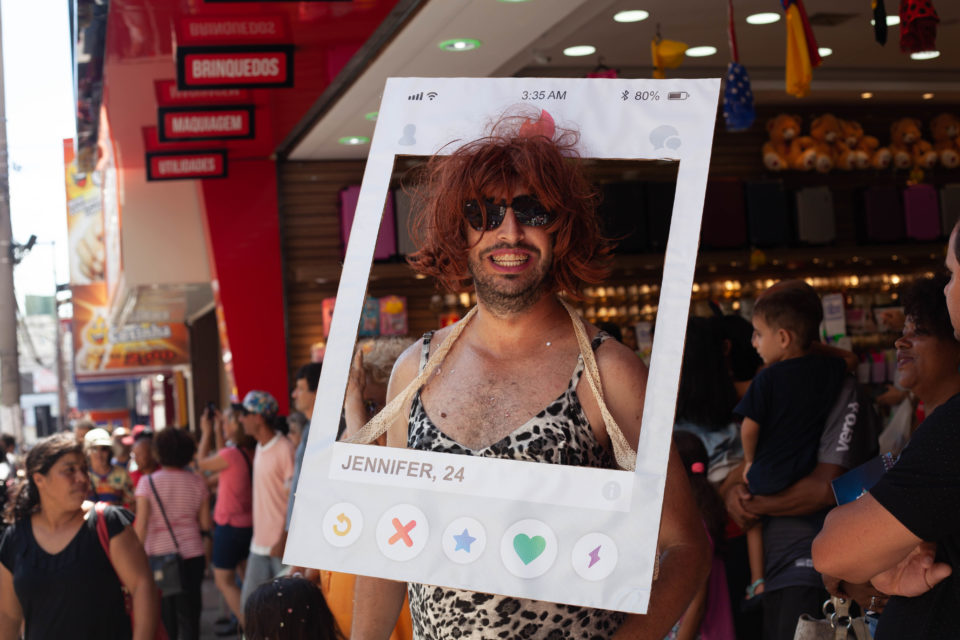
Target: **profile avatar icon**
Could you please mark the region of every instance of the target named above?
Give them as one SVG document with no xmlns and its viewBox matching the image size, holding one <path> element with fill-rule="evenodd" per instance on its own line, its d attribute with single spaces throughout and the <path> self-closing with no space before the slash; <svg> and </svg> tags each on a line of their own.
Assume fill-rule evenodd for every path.
<svg viewBox="0 0 960 640">
<path fill-rule="evenodd" d="M 661 149 L 665 147 L 674 150 L 678 149 L 682 143 L 677 129 L 670 125 L 662 125 L 652 130 L 650 134 L 650 141 L 655 149 Z"/>
<path fill-rule="evenodd" d="M 403 135 L 398 142 L 399 145 L 410 146 L 416 144 L 416 125 L 411 123 L 404 126 L 403 131 Z"/>
</svg>

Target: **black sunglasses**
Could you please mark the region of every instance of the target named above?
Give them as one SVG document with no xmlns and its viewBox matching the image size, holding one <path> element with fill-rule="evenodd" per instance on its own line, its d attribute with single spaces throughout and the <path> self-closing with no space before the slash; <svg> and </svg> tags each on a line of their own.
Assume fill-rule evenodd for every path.
<svg viewBox="0 0 960 640">
<path fill-rule="evenodd" d="M 477 200 L 467 201 L 464 205 L 463 213 L 468 223 L 475 231 L 487 231 L 497 229 L 502 223 L 508 209 L 512 209 L 518 222 L 526 226 L 537 227 L 548 225 L 555 220 L 555 214 L 548 210 L 544 206 L 536 197 L 528 195 L 516 196 L 509 204 L 504 199 L 497 203 L 491 198 L 484 198 L 482 202 Z"/>
</svg>

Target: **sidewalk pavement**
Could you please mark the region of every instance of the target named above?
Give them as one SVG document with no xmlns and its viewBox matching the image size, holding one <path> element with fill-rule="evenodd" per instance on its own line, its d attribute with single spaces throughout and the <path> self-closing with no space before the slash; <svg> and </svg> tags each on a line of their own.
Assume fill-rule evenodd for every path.
<svg viewBox="0 0 960 640">
<path fill-rule="evenodd" d="M 205 576 L 202 588 L 203 605 L 200 624 L 200 640 L 236 640 L 240 636 L 216 636 L 214 622 L 219 618 L 230 614 L 211 576 Z"/>
</svg>

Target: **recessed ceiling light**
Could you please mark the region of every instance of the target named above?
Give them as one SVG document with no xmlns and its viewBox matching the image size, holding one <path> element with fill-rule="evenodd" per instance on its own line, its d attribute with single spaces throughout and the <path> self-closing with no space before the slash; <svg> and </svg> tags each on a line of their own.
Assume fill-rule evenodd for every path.
<svg viewBox="0 0 960 640">
<path fill-rule="evenodd" d="M 378 113 L 379 112 L 375 111 L 374 112 L 370 112 L 366 114 L 365 114 L 364 118 L 369 121 L 376 121 L 378 117 Z"/>
<path fill-rule="evenodd" d="M 614 21 L 621 23 L 630 23 L 643 21 L 649 17 L 649 12 L 642 10 L 626 10 L 616 13 L 613 17 Z"/>
<path fill-rule="evenodd" d="M 357 145 L 366 144 L 370 142 L 370 138 L 365 136 L 345 136 L 338 139 L 339 144 L 354 146 Z"/>
<path fill-rule="evenodd" d="M 929 92 L 927 93 L 922 94 L 922 98 L 925 100 L 929 100 L 934 98 L 936 94 L 932 93 Z"/>
<path fill-rule="evenodd" d="M 895 26 L 900 24 L 900 19 L 899 15 L 886 15 L 886 22 L 887 26 Z M 871 18 L 870 22 L 871 26 L 875 26 L 875 20 Z"/>
<path fill-rule="evenodd" d="M 826 57 L 832 55 L 833 51 L 831 48 L 827 47 L 819 47 L 818 52 L 821 57 Z"/>
<path fill-rule="evenodd" d="M 565 56 L 576 57 L 590 55 L 596 52 L 596 47 L 589 45 L 570 46 L 562 51 Z"/>
<path fill-rule="evenodd" d="M 916 60 L 927 60 L 939 57 L 941 52 L 937 51 L 923 51 L 921 52 L 915 52 L 910 55 L 911 59 Z"/>
<path fill-rule="evenodd" d="M 753 25 L 764 25 L 778 22 L 781 17 L 779 13 L 767 12 L 763 12 L 750 15 L 746 17 L 746 23 Z"/>
<path fill-rule="evenodd" d="M 475 49 L 480 47 L 481 43 L 479 40 L 466 38 L 458 38 L 456 39 L 449 39 L 438 44 L 439 48 L 448 51 L 466 51 Z"/>
<path fill-rule="evenodd" d="M 705 57 L 713 55 L 717 53 L 716 47 L 705 45 L 707 46 L 699 46 L 688 48 L 685 52 L 687 56 L 694 57 Z"/>
<path fill-rule="evenodd" d="M 871 92 L 864 92 L 859 95 L 863 99 L 869 99 L 873 98 L 874 94 Z"/>
</svg>

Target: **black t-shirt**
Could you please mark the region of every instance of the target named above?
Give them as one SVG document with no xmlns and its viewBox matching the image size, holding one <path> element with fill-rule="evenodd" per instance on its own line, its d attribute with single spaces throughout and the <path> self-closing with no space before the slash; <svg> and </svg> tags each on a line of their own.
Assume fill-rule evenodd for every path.
<svg viewBox="0 0 960 640">
<path fill-rule="evenodd" d="M 914 638 L 935 639 L 960 637 L 960 623 L 956 617 L 960 607 L 960 394 L 957 394 L 927 417 L 914 434 L 895 465 L 870 491 L 875 499 L 917 537 L 937 544 L 936 560 L 953 566 L 953 574 L 922 596 L 913 598 L 892 597 L 881 616 L 877 639 Z"/>
<path fill-rule="evenodd" d="M 126 613 L 120 582 L 99 540 L 96 528 L 96 514 L 92 511 L 75 536 L 60 553 L 52 555 L 43 550 L 34 539 L 30 518 L 20 520 L 6 530 L 0 542 L 0 562 L 12 573 L 15 591 L 22 608 L 25 620 L 26 640 L 43 640 L 53 638 L 69 638 L 79 640 L 127 640 L 131 638 L 131 621 Z M 108 533 L 111 538 L 120 533 L 133 521 L 133 514 L 119 507 L 107 506 L 104 512 Z"/>
<path fill-rule="evenodd" d="M 734 410 L 736 414 L 753 419 L 761 427 L 753 463 L 747 477 L 751 493 L 763 495 L 773 494 L 785 489 L 807 475 L 816 466 L 821 437 L 827 417 L 844 382 L 845 365 L 842 359 L 812 354 L 777 362 L 761 370 L 751 383 L 746 393 Z"/>
</svg>

